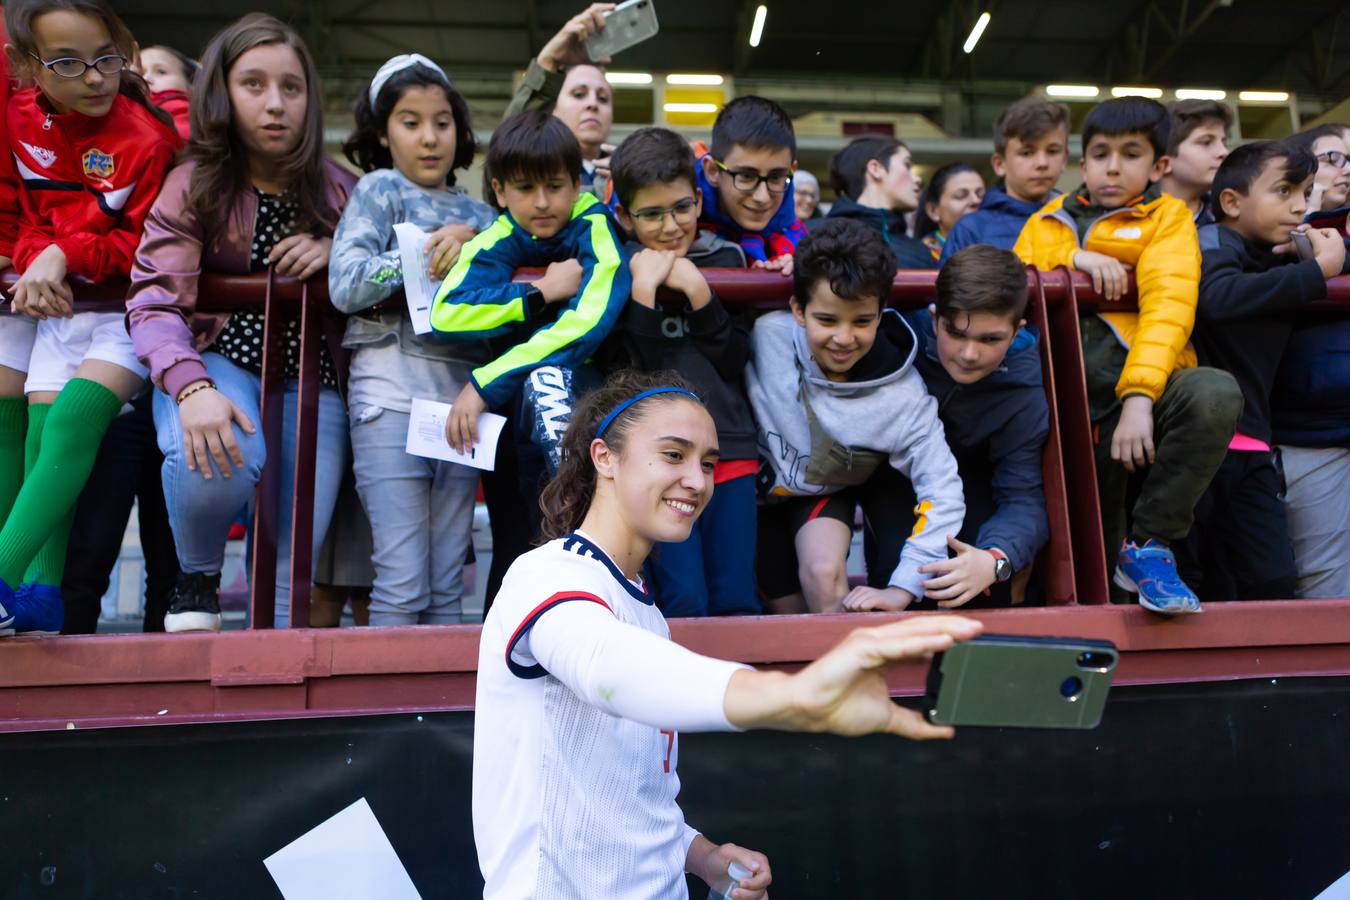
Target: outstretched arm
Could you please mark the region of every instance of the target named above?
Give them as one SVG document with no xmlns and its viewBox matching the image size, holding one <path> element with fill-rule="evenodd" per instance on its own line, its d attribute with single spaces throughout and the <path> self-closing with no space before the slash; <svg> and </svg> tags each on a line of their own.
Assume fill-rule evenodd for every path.
<svg viewBox="0 0 1350 900">
<path fill-rule="evenodd" d="M 726 692 L 725 705 L 727 719 L 735 728 L 834 733 L 846 737 L 882 732 L 914 739 L 951 738 L 955 730 L 929 724 L 919 712 L 892 703 L 885 680 L 886 672 L 901 662 L 928 658 L 980 633 L 982 626 L 978 621 L 956 616 L 930 615 L 915 617 L 877 627 L 856 629 L 818 660 L 797 673 L 765 672 L 747 669 L 733 673 Z"/>
<path fill-rule="evenodd" d="M 507 654 L 523 678 L 536 674 L 524 663 L 532 660 L 585 701 L 611 715 L 657 727 L 686 731 L 766 729 L 831 733 L 852 737 L 883 731 L 914 739 L 951 738 L 953 729 L 929 725 L 918 712 L 892 704 L 884 676 L 897 663 L 925 658 L 978 635 L 982 627 L 978 621 L 957 616 L 923 615 L 877 627 L 857 629 L 815 662 L 797 673 L 763 672 L 702 656 L 640 628 L 619 621 L 605 605 L 586 594 L 572 596 L 558 595 L 524 625 Z"/>
</svg>

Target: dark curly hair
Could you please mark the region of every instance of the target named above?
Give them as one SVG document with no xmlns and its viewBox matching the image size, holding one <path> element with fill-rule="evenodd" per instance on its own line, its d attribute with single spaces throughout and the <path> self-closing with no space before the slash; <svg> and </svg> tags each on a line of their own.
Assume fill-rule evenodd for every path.
<svg viewBox="0 0 1350 900">
<path fill-rule="evenodd" d="M 623 402 L 645 391 L 661 387 L 672 387 L 694 392 L 692 386 L 678 373 L 671 371 L 644 372 L 625 368 L 610 375 L 602 385 L 584 395 L 577 403 L 560 445 L 562 459 L 555 477 L 544 488 L 538 501 L 543 515 L 542 540 L 549 541 L 570 533 L 581 525 L 589 509 L 596 490 L 596 470 L 591 458 L 590 449 L 601 421 Z M 671 393 L 653 396 L 629 407 L 608 426 L 603 439 L 610 449 L 621 455 L 631 428 L 659 406 L 680 401 L 689 402 L 688 395 Z"/>
<path fill-rule="evenodd" d="M 415 64 L 394 74 L 381 88 L 372 107 L 368 86 L 362 90 L 354 108 L 355 129 L 343 144 L 343 152 L 350 162 L 364 172 L 394 167 L 390 147 L 381 144 L 381 138 L 387 137 L 388 120 L 399 100 L 410 87 L 438 87 L 443 90 L 451 108 L 456 134 L 455 154 L 446 179 L 447 187 L 456 185 L 456 169 L 466 169 L 472 164 L 477 148 L 467 102 L 439 72 L 420 64 Z"/>
<path fill-rule="evenodd" d="M 879 299 L 882 307 L 886 306 L 898 266 L 896 254 L 877 231 L 853 219 L 830 218 L 801 241 L 796 251 L 793 276 L 795 301 L 801 308 L 807 305 L 818 282 L 824 281 L 837 296 L 850 300 Z"/>
</svg>

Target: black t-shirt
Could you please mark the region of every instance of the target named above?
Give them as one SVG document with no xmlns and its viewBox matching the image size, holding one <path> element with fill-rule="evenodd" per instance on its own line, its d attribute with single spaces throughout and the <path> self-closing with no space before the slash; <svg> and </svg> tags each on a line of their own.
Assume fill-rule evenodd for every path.
<svg viewBox="0 0 1350 900">
<path fill-rule="evenodd" d="M 250 272 L 265 271 L 269 266 L 268 257 L 275 245 L 293 232 L 299 206 L 289 196 L 266 194 L 255 189 L 258 201 L 250 259 Z M 240 367 L 260 376 L 262 362 L 264 314 L 260 312 L 240 312 L 232 315 L 211 348 Z M 300 344 L 300 322 L 298 317 L 289 323 L 285 333 L 286 361 L 285 375 L 288 379 L 299 377 Z M 338 383 L 335 367 L 325 341 L 320 346 L 320 379 L 323 386 L 336 388 Z"/>
</svg>

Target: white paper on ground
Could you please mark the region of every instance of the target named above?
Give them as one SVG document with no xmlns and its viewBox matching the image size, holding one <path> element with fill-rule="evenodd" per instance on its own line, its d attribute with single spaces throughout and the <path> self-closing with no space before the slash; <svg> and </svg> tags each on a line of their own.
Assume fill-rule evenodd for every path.
<svg viewBox="0 0 1350 900">
<path fill-rule="evenodd" d="M 1315 900 L 1350 900 L 1350 873 L 1347 873 L 1315 898 Z"/>
<path fill-rule="evenodd" d="M 446 424 L 453 405 L 427 399 L 412 398 L 405 452 L 413 455 L 449 461 L 487 471 L 493 471 L 497 443 L 506 420 L 503 416 L 487 412 L 480 414 L 477 424 L 478 439 L 468 453 L 461 453 L 451 447 L 446 436 Z"/>
<path fill-rule="evenodd" d="M 406 222 L 394 226 L 404 277 L 404 290 L 411 322 L 416 334 L 429 334 L 432 330 L 430 319 L 431 307 L 435 294 L 423 249 L 431 236 L 415 224 Z"/>
<path fill-rule="evenodd" d="M 365 798 L 361 799 L 265 859 L 264 863 L 285 900 L 422 900 L 419 894 Z"/>
</svg>

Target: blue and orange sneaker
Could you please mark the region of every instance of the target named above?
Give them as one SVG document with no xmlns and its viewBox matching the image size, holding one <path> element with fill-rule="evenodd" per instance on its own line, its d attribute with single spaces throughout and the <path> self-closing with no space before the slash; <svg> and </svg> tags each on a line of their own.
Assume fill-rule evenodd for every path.
<svg viewBox="0 0 1350 900">
<path fill-rule="evenodd" d="M 14 616 L 11 633 L 16 636 L 39 636 L 60 634 L 64 619 L 64 607 L 59 585 L 21 584 L 14 592 Z"/>
<path fill-rule="evenodd" d="M 1199 599 L 1180 577 L 1173 552 L 1166 545 L 1152 539 L 1140 544 L 1127 538 L 1121 548 L 1113 579 L 1116 585 L 1137 595 L 1139 604 L 1147 610 L 1164 615 L 1182 615 L 1202 612 Z"/>
</svg>

